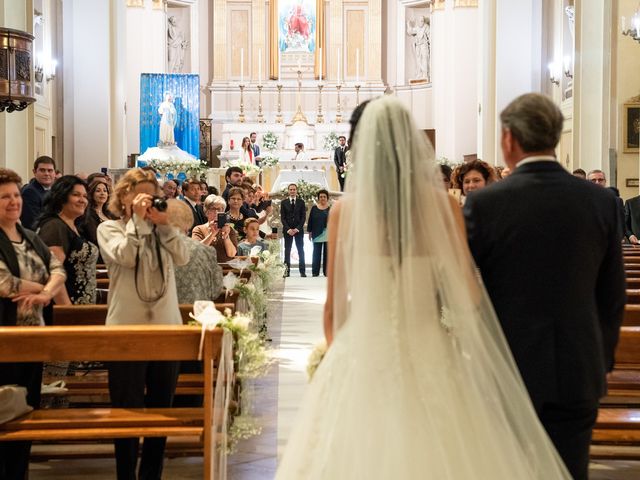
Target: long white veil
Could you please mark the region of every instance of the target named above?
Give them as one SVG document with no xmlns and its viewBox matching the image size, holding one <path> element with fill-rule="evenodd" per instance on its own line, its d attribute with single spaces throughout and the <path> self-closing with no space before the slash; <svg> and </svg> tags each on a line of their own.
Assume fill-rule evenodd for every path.
<svg viewBox="0 0 640 480">
<path fill-rule="evenodd" d="M 345 196 L 341 203 L 334 266 L 334 341 L 314 376 L 278 471 L 277 479 L 388 479 L 566 479 L 570 477 L 535 414 L 492 307 L 474 267 L 461 228 L 462 216 L 453 209 L 425 135 L 417 130 L 408 111 L 395 99 L 389 96 L 369 102 L 358 124 Z"/>
</svg>

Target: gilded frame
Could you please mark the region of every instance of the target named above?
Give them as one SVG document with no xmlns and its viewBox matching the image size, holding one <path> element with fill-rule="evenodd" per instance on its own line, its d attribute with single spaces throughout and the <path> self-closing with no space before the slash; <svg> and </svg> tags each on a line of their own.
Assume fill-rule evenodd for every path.
<svg viewBox="0 0 640 480">
<path fill-rule="evenodd" d="M 269 5 L 269 24 L 270 32 L 269 36 L 270 48 L 270 59 L 269 63 L 270 69 L 269 78 L 273 80 L 278 79 L 279 65 L 278 32 L 278 0 L 270 0 Z M 324 0 L 316 0 L 316 39 L 315 37 L 316 48 L 314 54 L 315 58 L 314 75 L 316 79 L 319 77 L 319 62 L 323 61 L 323 75 L 326 79 L 327 73 L 325 58 L 326 58 L 325 37 Z M 320 58 L 320 48 L 324 55 Z"/>
<path fill-rule="evenodd" d="M 640 152 L 640 102 L 633 102 L 623 104 L 623 153 L 636 153 Z M 635 129 L 639 134 L 633 140 L 633 133 Z"/>
</svg>

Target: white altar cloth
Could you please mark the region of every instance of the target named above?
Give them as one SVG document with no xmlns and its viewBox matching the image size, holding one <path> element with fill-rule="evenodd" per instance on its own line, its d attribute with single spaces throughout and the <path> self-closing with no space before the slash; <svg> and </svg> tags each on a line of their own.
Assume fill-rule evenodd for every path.
<svg viewBox="0 0 640 480">
<path fill-rule="evenodd" d="M 298 181 L 303 180 L 308 183 L 318 185 L 328 190 L 329 186 L 327 182 L 325 171 L 321 170 L 315 170 L 297 169 L 295 170 L 280 170 L 278 176 L 274 182 L 271 189 L 271 193 L 278 193 L 292 183 L 297 183 Z"/>
</svg>

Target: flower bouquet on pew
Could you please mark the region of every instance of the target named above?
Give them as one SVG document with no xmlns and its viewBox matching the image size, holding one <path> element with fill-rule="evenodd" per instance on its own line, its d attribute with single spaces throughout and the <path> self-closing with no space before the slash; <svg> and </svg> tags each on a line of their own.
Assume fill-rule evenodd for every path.
<svg viewBox="0 0 640 480">
<path fill-rule="evenodd" d="M 328 349 L 326 341 L 323 340 L 317 344 L 312 351 L 309 357 L 307 367 L 306 369 L 307 371 L 309 382 L 311 382 L 316 371 L 323 359 Z"/>
</svg>

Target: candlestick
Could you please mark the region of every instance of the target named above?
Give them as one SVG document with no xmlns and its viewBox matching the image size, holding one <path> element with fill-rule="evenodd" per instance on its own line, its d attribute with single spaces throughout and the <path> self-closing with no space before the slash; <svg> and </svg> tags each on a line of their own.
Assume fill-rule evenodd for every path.
<svg viewBox="0 0 640 480">
<path fill-rule="evenodd" d="M 356 49 L 356 83 L 359 83 L 360 77 L 360 50 L 358 49 Z"/>
<path fill-rule="evenodd" d="M 322 92 L 323 86 L 320 82 L 318 85 L 319 92 L 318 101 L 318 109 L 316 121 L 319 124 L 324 123 L 324 118 L 322 112 Z"/>
<path fill-rule="evenodd" d="M 297 109 L 293 119 L 292 120 L 292 125 L 298 122 L 302 122 L 308 125 L 307 119 L 305 115 L 302 110 L 301 101 L 301 83 L 302 73 L 299 69 L 297 73 L 298 75 L 298 80 L 297 103 Z"/>
<path fill-rule="evenodd" d="M 283 117 L 281 109 L 281 91 L 283 86 L 282 85 L 278 83 L 276 86 L 278 91 L 277 100 L 277 112 L 276 117 L 275 119 L 276 123 L 283 123 Z"/>
<path fill-rule="evenodd" d="M 259 49 L 259 60 L 258 65 L 259 63 L 258 80 L 258 84 L 261 85 L 262 85 L 262 51 L 263 50 Z"/>
<path fill-rule="evenodd" d="M 318 49 L 319 65 L 319 81 L 322 82 L 323 72 L 323 62 L 322 51 L 322 47 L 319 47 Z"/>
<path fill-rule="evenodd" d="M 336 87 L 337 89 L 337 106 L 335 123 L 341 123 L 342 119 L 341 108 L 341 101 L 340 94 L 341 86 L 339 82 Z"/>
<path fill-rule="evenodd" d="M 240 91 L 240 111 L 238 119 L 239 124 L 240 123 L 244 123 L 245 121 L 244 108 L 244 98 L 243 96 L 245 85 L 241 84 L 239 85 Z"/>
<path fill-rule="evenodd" d="M 278 50 L 278 78 L 277 80 L 279 85 L 281 83 L 282 73 L 282 62 L 281 53 L 279 49 Z"/>
<path fill-rule="evenodd" d="M 242 85 L 244 78 L 244 50 L 245 49 L 241 48 L 241 57 L 240 64 L 241 62 L 240 75 L 240 82 Z"/>
<path fill-rule="evenodd" d="M 355 84 L 356 94 L 356 107 L 358 107 L 360 103 L 359 100 L 359 91 L 361 87 L 361 85 L 357 84 L 356 86 Z"/>
<path fill-rule="evenodd" d="M 257 119 L 258 123 L 265 123 L 265 121 L 262 109 L 262 92 L 263 86 L 259 85 L 257 86 L 259 95 L 258 108 L 258 114 Z"/>
<path fill-rule="evenodd" d="M 339 85 L 340 82 L 340 69 L 341 71 L 340 64 L 340 49 L 338 49 L 337 54 L 337 76 L 336 80 Z"/>
</svg>

